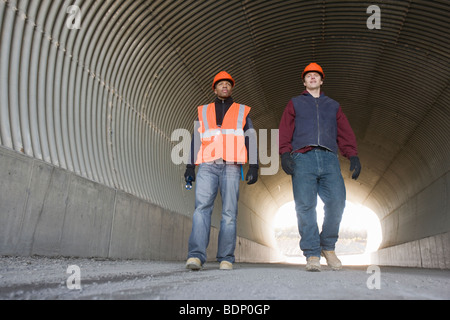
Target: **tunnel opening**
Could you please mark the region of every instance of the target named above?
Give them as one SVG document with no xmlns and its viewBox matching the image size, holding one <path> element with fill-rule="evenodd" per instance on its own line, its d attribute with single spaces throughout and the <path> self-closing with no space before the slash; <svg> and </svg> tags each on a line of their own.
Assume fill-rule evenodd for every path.
<svg viewBox="0 0 450 320">
<path fill-rule="evenodd" d="M 344 265 L 368 265 L 372 264 L 372 254 L 378 250 L 382 242 L 382 232 L 380 220 L 376 214 L 370 209 L 362 205 L 347 201 L 340 229 L 339 238 L 336 244 L 336 252 Z M 285 204 L 279 208 L 274 217 L 273 222 L 273 232 L 278 250 L 287 263 L 298 264 L 305 264 L 306 260 L 301 251 L 299 245 L 300 238 L 294 201 Z M 317 217 L 319 232 L 321 231 L 324 217 L 323 203 L 318 196 Z M 323 259 L 322 263 L 326 263 Z"/>
</svg>

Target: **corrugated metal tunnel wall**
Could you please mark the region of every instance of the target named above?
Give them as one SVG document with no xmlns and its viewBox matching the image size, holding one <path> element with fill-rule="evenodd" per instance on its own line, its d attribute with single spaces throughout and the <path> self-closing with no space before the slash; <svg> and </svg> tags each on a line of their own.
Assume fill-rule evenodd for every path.
<svg viewBox="0 0 450 320">
<path fill-rule="evenodd" d="M 383 230 L 383 243 L 375 262 L 381 264 L 450 268 L 450 192 L 450 126 L 449 1 L 184 1 L 2 0 L 0 4 L 0 214 L 0 254 L 26 254 L 98 256 L 127 258 L 184 259 L 193 211 L 193 193 L 183 189 L 184 166 L 171 160 L 185 141 L 177 134 L 192 132 L 196 106 L 212 101 L 211 80 L 218 71 L 226 70 L 237 80 L 234 99 L 253 107 L 251 115 L 261 141 L 266 129 L 269 137 L 277 128 L 286 103 L 303 90 L 300 75 L 305 65 L 314 60 L 323 66 L 326 74 L 324 93 L 340 102 L 357 136 L 364 171 L 357 182 L 350 180 L 348 160 L 341 160 L 349 200 L 369 207 L 379 215 Z M 242 186 L 239 208 L 237 257 L 241 261 L 272 261 L 277 259 L 271 231 L 271 221 L 277 209 L 292 198 L 291 180 L 280 170 L 272 174 L 268 168 L 279 159 L 273 158 L 254 187 Z M 376 4 L 381 10 L 380 16 L 367 8 Z M 220 212 L 216 208 L 213 221 L 218 227 Z M 268 156 L 278 152 L 268 144 Z M 217 230 L 213 228 L 212 247 Z M 379 16 L 381 29 L 376 28 Z"/>
</svg>

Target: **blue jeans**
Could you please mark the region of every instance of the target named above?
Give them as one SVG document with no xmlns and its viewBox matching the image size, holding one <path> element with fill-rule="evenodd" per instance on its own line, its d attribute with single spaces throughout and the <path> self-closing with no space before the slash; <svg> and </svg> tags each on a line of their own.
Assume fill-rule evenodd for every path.
<svg viewBox="0 0 450 320">
<path fill-rule="evenodd" d="M 203 265 L 206 261 L 206 250 L 209 243 L 211 223 L 211 217 L 215 200 L 219 189 L 222 200 L 222 215 L 218 240 L 217 261 L 222 261 L 235 262 L 235 257 L 234 253 L 236 245 L 236 224 L 238 209 L 239 189 L 241 170 L 239 165 L 228 164 L 204 163 L 199 166 L 195 186 L 195 210 L 193 216 L 193 221 L 192 230 L 189 241 L 188 251 L 188 258 L 199 258 Z"/>
<path fill-rule="evenodd" d="M 344 181 L 341 173 L 339 160 L 335 153 L 317 148 L 304 154 L 295 152 L 292 156 L 295 162 L 295 168 L 293 178 L 293 190 L 298 221 L 298 227 L 301 238 L 300 243 L 300 247 L 305 257 L 309 257 L 313 256 L 320 257 L 321 250 L 334 251 L 336 243 L 338 239 L 339 229 L 345 207 L 346 195 L 346 191 Z M 324 219 L 321 233 L 319 234 L 316 209 L 317 203 L 317 195 L 319 195 L 324 204 Z"/>
</svg>

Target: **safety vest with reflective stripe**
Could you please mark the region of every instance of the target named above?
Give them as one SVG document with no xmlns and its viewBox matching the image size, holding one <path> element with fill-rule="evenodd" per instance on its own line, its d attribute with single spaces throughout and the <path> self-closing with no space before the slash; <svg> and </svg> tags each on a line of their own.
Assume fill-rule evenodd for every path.
<svg viewBox="0 0 450 320">
<path fill-rule="evenodd" d="M 243 164 L 247 162 L 247 150 L 245 144 L 245 139 L 244 128 L 246 124 L 246 120 L 251 108 L 247 106 L 233 103 L 225 115 L 221 128 L 217 125 L 216 120 L 215 103 L 198 107 L 198 113 L 200 125 L 199 129 L 201 142 L 201 146 L 197 157 L 196 164 L 215 161 L 221 158 L 227 162 L 242 163 Z"/>
</svg>

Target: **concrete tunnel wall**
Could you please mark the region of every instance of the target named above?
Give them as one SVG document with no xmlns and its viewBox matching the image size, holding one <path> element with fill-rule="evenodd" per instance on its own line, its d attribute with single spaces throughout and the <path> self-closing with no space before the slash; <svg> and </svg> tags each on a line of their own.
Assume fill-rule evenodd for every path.
<svg viewBox="0 0 450 320">
<path fill-rule="evenodd" d="M 375 3 L 360 1 L 67 1 L 5 1 L 0 6 L 0 254 L 39 255 L 63 255 L 180 260 L 185 259 L 194 205 L 193 193 L 183 189 L 184 166 L 172 162 L 171 155 L 181 142 L 171 135 L 178 129 L 193 130 L 196 106 L 212 101 L 211 80 L 218 71 L 226 70 L 236 78 L 235 100 L 253 107 L 251 116 L 257 130 L 276 129 L 287 101 L 303 90 L 300 75 L 305 65 L 312 61 L 320 63 L 326 72 L 325 93 L 340 102 L 357 136 L 364 171 L 358 181 L 351 181 L 346 158 L 341 160 L 349 200 L 369 207 L 379 215 L 383 230 L 383 243 L 374 260 L 377 264 L 449 268 L 450 191 L 450 124 L 449 3 L 445 1 L 382 1 Z M 271 230 L 272 218 L 278 208 L 292 198 L 292 181 L 280 169 L 276 174 L 263 175 L 255 186 L 247 187 L 243 182 L 239 206 L 237 261 L 275 261 L 279 259 Z M 214 213 L 209 259 L 214 259 L 220 215 L 220 198 Z M 369 29 L 367 7 L 374 4 L 381 9 L 381 29 Z M 277 153 L 276 146 L 268 149 L 268 155 Z"/>
</svg>

